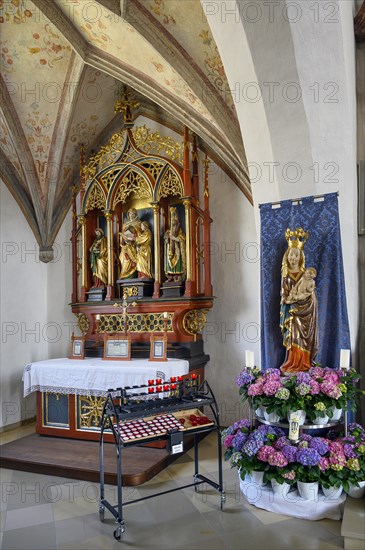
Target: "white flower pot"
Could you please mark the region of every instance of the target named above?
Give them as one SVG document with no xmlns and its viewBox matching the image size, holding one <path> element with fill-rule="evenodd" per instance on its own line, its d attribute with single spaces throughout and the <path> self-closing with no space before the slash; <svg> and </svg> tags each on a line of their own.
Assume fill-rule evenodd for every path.
<svg viewBox="0 0 365 550">
<path fill-rule="evenodd" d="M 265 410 L 264 415 L 265 420 L 266 420 L 269 422 L 276 423 L 274 422 L 279 422 L 280 418 L 280 416 L 276 413 L 275 412 L 269 413 Z"/>
<path fill-rule="evenodd" d="M 261 487 L 262 486 L 266 485 L 265 484 L 263 481 L 264 472 L 262 471 L 252 471 L 250 474 L 251 481 Z"/>
<path fill-rule="evenodd" d="M 256 416 L 260 418 L 264 418 L 264 413 L 266 409 L 264 406 L 259 406 L 255 411 Z"/>
<path fill-rule="evenodd" d="M 279 495 L 283 497 L 285 497 L 289 491 L 291 486 L 287 483 L 285 482 L 282 484 L 278 483 L 276 480 L 272 479 L 271 481 L 271 485 L 274 493 Z"/>
<path fill-rule="evenodd" d="M 331 421 L 336 421 L 340 419 L 341 418 L 343 409 L 341 408 L 339 409 L 334 406 L 332 406 L 331 409 L 333 413 L 333 415 L 331 419 Z"/>
<path fill-rule="evenodd" d="M 323 425 L 328 423 L 329 419 L 329 418 L 326 414 L 324 417 L 317 415 L 313 421 L 313 424 L 319 425 Z"/>
<path fill-rule="evenodd" d="M 361 481 L 360 483 L 359 481 L 359 487 L 355 486 L 356 485 L 349 484 L 349 489 L 347 492 L 348 495 L 353 498 L 361 498 L 364 496 L 365 492 L 365 481 Z"/>
<path fill-rule="evenodd" d="M 318 482 L 307 482 L 297 481 L 297 485 L 299 494 L 302 499 L 307 500 L 312 500 L 317 501 L 318 499 L 318 490 L 319 486 Z"/>
<path fill-rule="evenodd" d="M 303 425 L 305 423 L 306 417 L 306 412 L 303 410 L 292 410 L 287 414 L 287 418 L 290 423 L 290 415 L 291 413 L 295 413 L 298 415 L 299 419 L 299 425 Z"/>
<path fill-rule="evenodd" d="M 326 498 L 326 499 L 331 500 L 335 500 L 339 499 L 343 491 L 343 489 L 342 484 L 339 488 L 335 487 L 332 487 L 326 488 L 322 486 L 322 491 Z"/>
</svg>

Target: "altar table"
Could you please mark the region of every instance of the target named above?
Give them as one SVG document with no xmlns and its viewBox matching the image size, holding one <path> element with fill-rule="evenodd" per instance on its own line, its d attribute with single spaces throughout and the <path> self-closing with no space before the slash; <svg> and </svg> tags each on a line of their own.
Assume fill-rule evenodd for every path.
<svg viewBox="0 0 365 550">
<path fill-rule="evenodd" d="M 23 375 L 24 391 L 24 397 L 33 392 L 37 391 L 37 433 L 56 436 L 98 440 L 99 436 L 99 423 L 107 390 L 119 387 L 147 384 L 147 380 L 159 378 L 168 381 L 170 377 L 189 374 L 189 362 L 181 359 L 169 359 L 165 362 L 154 361 L 150 362 L 146 359 L 133 359 L 129 361 L 110 361 L 97 358 L 87 358 L 83 360 L 73 360 L 66 358 L 59 358 L 28 364 L 24 369 Z"/>
</svg>

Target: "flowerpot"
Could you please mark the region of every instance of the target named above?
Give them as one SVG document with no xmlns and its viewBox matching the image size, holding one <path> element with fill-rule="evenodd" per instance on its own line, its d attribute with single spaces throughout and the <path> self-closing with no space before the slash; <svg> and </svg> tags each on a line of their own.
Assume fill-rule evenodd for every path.
<svg viewBox="0 0 365 550">
<path fill-rule="evenodd" d="M 271 485 L 274 493 L 279 495 L 283 497 L 285 497 L 289 491 L 291 486 L 287 483 L 285 482 L 282 484 L 278 483 L 276 480 L 272 479 L 271 481 Z"/>
<path fill-rule="evenodd" d="M 349 489 L 347 492 L 348 495 L 353 498 L 361 498 L 364 496 L 365 492 L 365 481 L 360 481 L 359 483 L 359 487 L 355 486 L 350 483 L 349 485 Z"/>
<path fill-rule="evenodd" d="M 330 500 L 335 500 L 339 499 L 343 491 L 343 489 L 342 485 L 339 487 L 332 487 L 326 488 L 322 486 L 322 491 L 325 497 Z"/>
<path fill-rule="evenodd" d="M 258 418 L 264 418 L 264 413 L 266 409 L 264 406 L 259 406 L 256 410 L 255 408 L 255 413 Z"/>
<path fill-rule="evenodd" d="M 299 425 L 303 425 L 305 422 L 306 416 L 306 412 L 303 410 L 292 410 L 288 412 L 287 417 L 288 421 L 290 421 L 290 415 L 291 413 L 295 413 L 298 415 L 299 419 Z"/>
<path fill-rule="evenodd" d="M 266 485 L 265 484 L 263 481 L 264 472 L 262 471 L 252 471 L 250 474 L 251 481 L 261 487 L 262 486 Z"/>
<path fill-rule="evenodd" d="M 328 423 L 329 419 L 329 418 L 326 414 L 324 417 L 317 415 L 316 416 L 312 422 L 316 425 L 323 425 Z"/>
<path fill-rule="evenodd" d="M 299 494 L 302 499 L 307 500 L 314 500 L 316 501 L 318 497 L 318 489 L 319 485 L 318 482 L 307 482 L 297 481 L 297 485 Z"/>
<path fill-rule="evenodd" d="M 264 417 L 267 421 L 272 423 L 279 422 L 280 418 L 280 416 L 276 413 L 275 412 L 269 413 L 265 410 L 264 413 Z"/>
<path fill-rule="evenodd" d="M 331 409 L 333 416 L 332 415 L 331 421 L 336 421 L 340 419 L 341 418 L 343 409 L 341 408 L 339 409 L 334 406 L 332 406 Z"/>
</svg>

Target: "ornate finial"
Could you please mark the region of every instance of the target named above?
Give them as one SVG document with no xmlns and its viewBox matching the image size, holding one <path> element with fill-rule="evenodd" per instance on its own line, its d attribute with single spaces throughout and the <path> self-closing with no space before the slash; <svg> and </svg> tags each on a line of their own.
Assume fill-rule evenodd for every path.
<svg viewBox="0 0 365 550">
<path fill-rule="evenodd" d="M 139 102 L 133 97 L 133 93 L 125 87 L 124 88 L 121 97 L 121 99 L 117 101 L 114 109 L 116 113 L 119 112 L 123 113 L 125 123 L 132 123 L 132 110 L 136 109 L 140 106 L 140 102 Z"/>
<path fill-rule="evenodd" d="M 297 248 L 301 250 L 302 250 L 308 238 L 309 234 L 309 232 L 305 232 L 301 227 L 298 227 L 295 231 L 291 231 L 288 227 L 285 233 L 285 237 L 288 243 L 288 247 L 291 248 Z"/>
</svg>

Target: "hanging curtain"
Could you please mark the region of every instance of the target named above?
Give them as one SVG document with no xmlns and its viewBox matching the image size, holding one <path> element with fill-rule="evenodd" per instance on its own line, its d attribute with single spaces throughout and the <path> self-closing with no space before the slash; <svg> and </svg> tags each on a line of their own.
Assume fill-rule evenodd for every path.
<svg viewBox="0 0 365 550">
<path fill-rule="evenodd" d="M 316 286 L 318 305 L 319 350 L 315 361 L 322 366 L 339 367 L 340 349 L 350 349 L 350 338 L 346 300 L 343 267 L 337 193 L 326 194 L 321 200 L 310 197 L 301 198 L 297 203 L 291 200 L 281 201 L 279 208 L 269 203 L 260 206 L 261 224 L 261 358 L 262 368 L 280 367 L 284 361 L 285 350 L 279 325 L 280 304 L 281 268 L 283 255 L 287 248 L 285 233 L 287 228 L 294 230 L 299 227 L 310 233 L 304 248 L 306 267 L 315 267 L 317 271 Z"/>
</svg>

